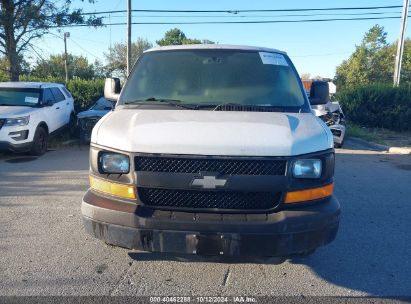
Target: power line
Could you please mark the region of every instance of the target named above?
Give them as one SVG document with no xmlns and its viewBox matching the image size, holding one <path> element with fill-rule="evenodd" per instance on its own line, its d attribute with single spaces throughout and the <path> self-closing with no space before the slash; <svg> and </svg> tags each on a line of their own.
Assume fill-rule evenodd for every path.
<svg viewBox="0 0 411 304">
<path fill-rule="evenodd" d="M 322 19 L 314 19 L 292 20 L 265 20 L 243 21 L 204 21 L 174 22 L 133 22 L 132 25 L 171 25 L 192 24 L 190 25 L 201 24 L 258 24 L 281 23 L 299 23 L 322 22 L 347 21 L 375 20 L 392 19 L 400 19 L 400 16 L 393 16 L 389 17 L 373 17 L 351 18 L 344 18 Z M 55 28 L 62 27 L 90 27 L 90 24 L 73 24 L 69 25 L 57 26 L 51 26 Z M 107 23 L 101 25 L 103 26 L 113 26 L 126 25 L 126 22 L 120 22 L 118 23 Z"/>
<path fill-rule="evenodd" d="M 347 7 L 325 8 L 312 8 L 290 9 L 256 9 L 234 10 L 165 10 L 145 9 L 141 9 L 133 10 L 133 12 L 152 12 L 173 13 L 229 13 L 233 14 L 255 12 L 288 12 L 311 11 L 325 11 L 348 10 L 374 10 L 392 8 L 402 8 L 402 6 L 374 6 L 372 7 Z"/>
<path fill-rule="evenodd" d="M 77 39 L 77 40 L 81 40 L 91 42 L 100 44 L 105 45 L 106 45 L 106 42 L 94 40 L 90 39 L 77 36 L 70 35 L 72 36 L 70 37 Z"/>
<path fill-rule="evenodd" d="M 131 12 L 139 12 L 146 13 L 150 12 L 161 13 L 222 13 L 237 14 L 241 13 L 262 12 L 294 12 L 317 11 L 331 11 L 354 10 L 374 10 L 387 9 L 402 8 L 402 6 L 394 5 L 390 6 L 380 6 L 358 7 L 345 7 L 323 8 L 311 8 L 289 9 L 254 9 L 232 10 L 169 10 L 147 9 L 135 9 Z M 112 10 L 110 11 L 104 11 L 90 12 L 80 13 L 80 15 L 97 15 L 119 13 L 126 13 L 126 10 Z"/>
<path fill-rule="evenodd" d="M 75 40 L 71 39 L 71 43 L 72 42 L 78 47 L 82 50 L 96 59 L 101 61 L 102 59 L 99 57 L 90 52 L 84 48 L 78 43 Z"/>
<path fill-rule="evenodd" d="M 347 52 L 330 53 L 320 54 L 316 54 L 300 55 L 295 55 L 291 56 L 294 58 L 299 57 L 297 58 L 311 57 L 315 57 L 332 56 L 337 55 L 350 54 L 353 52 L 351 51 L 345 51 Z"/>
<path fill-rule="evenodd" d="M 235 10 L 168 10 L 146 9 L 135 9 L 130 11 L 134 12 L 138 12 L 147 13 L 151 12 L 158 13 L 220 13 L 237 14 L 241 13 L 262 12 L 294 12 L 317 11 L 330 11 L 353 10 L 372 10 L 402 8 L 402 6 L 381 6 L 359 7 L 347 7 L 325 8 L 312 8 L 290 9 L 257 9 Z M 116 13 L 126 13 L 126 10 L 112 10 L 108 11 L 84 12 L 78 14 L 80 15 L 104 15 Z M 69 13 L 64 15 L 70 15 Z"/>
<path fill-rule="evenodd" d="M 168 15 L 133 15 L 133 17 L 140 18 L 256 18 L 289 17 L 301 17 L 324 16 L 354 16 L 377 15 L 398 14 L 402 13 L 398 11 L 396 12 L 381 12 L 359 13 L 326 13 L 304 14 L 293 14 L 271 15 L 231 15 L 227 16 L 217 15 Z M 113 18 L 125 18 L 125 15 L 118 16 L 106 16 L 100 17 L 104 19 Z"/>
</svg>

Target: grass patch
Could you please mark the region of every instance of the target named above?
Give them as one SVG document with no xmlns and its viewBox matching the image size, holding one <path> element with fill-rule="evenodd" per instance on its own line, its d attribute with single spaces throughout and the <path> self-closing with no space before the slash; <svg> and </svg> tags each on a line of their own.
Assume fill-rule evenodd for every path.
<svg viewBox="0 0 411 304">
<path fill-rule="evenodd" d="M 355 137 L 363 139 L 367 141 L 389 146 L 396 147 L 411 147 L 411 132 L 398 132 L 382 128 L 369 128 L 360 126 L 349 122 L 347 125 L 347 136 Z"/>
<path fill-rule="evenodd" d="M 375 134 L 368 129 L 363 127 L 358 126 L 350 123 L 347 127 L 346 134 L 348 136 L 360 138 L 369 141 L 380 144 L 384 144 L 383 140 L 380 138 Z"/>
<path fill-rule="evenodd" d="M 79 138 L 75 136 L 70 135 L 70 134 L 68 130 L 64 130 L 55 135 L 51 136 L 48 140 L 48 147 L 54 149 L 68 147 L 84 147 Z"/>
</svg>

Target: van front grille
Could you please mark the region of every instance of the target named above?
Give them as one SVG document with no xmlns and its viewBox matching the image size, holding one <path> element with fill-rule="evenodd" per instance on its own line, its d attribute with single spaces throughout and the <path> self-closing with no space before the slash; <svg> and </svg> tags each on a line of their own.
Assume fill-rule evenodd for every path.
<svg viewBox="0 0 411 304">
<path fill-rule="evenodd" d="M 268 159 L 238 159 L 216 158 L 199 158 L 177 157 L 145 156 L 137 156 L 135 162 L 136 171 L 157 172 L 180 173 L 194 173 L 196 174 L 200 172 L 217 172 L 222 175 L 254 175 L 258 176 L 271 175 L 285 175 L 286 165 L 286 160 Z"/>
<path fill-rule="evenodd" d="M 193 210 L 204 209 L 234 210 L 238 211 L 245 210 L 266 210 L 271 209 L 277 206 L 280 199 L 281 193 L 269 192 L 250 192 L 228 191 L 207 191 L 163 189 L 149 188 L 139 188 L 138 193 L 140 200 L 147 206 L 170 209 L 179 208 L 185 208 Z"/>
</svg>

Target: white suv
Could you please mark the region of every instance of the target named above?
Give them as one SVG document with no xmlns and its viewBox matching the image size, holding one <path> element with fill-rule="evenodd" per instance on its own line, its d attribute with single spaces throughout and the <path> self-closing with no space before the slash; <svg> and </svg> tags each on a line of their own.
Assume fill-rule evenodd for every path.
<svg viewBox="0 0 411 304">
<path fill-rule="evenodd" d="M 30 82 L 2 82 L 0 85 L 0 151 L 29 152 L 34 155 L 43 155 L 47 150 L 47 137 L 51 134 L 74 122 L 74 102 L 72 96 L 62 84 L 52 83 Z"/>
</svg>

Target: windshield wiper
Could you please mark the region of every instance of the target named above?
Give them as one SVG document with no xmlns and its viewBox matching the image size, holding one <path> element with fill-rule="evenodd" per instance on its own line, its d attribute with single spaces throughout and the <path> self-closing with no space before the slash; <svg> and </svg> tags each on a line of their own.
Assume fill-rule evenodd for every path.
<svg viewBox="0 0 411 304">
<path fill-rule="evenodd" d="M 179 107 L 189 109 L 195 109 L 195 107 L 193 107 L 186 105 L 182 104 L 182 102 L 181 100 L 171 99 L 167 99 L 152 97 L 142 100 L 134 100 L 125 102 L 124 104 L 128 105 L 131 104 L 152 104 L 151 102 L 159 103 L 163 103 L 177 107 Z"/>
<path fill-rule="evenodd" d="M 221 103 L 223 104 L 211 105 L 204 105 L 204 107 L 213 107 L 213 111 L 233 111 L 237 110 L 240 111 L 261 112 L 285 112 L 285 108 L 280 106 L 266 105 L 247 104 L 235 103 Z"/>
</svg>

